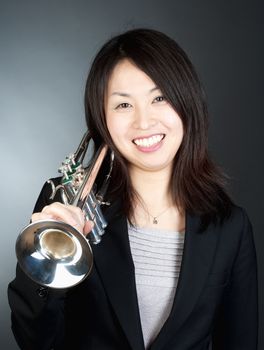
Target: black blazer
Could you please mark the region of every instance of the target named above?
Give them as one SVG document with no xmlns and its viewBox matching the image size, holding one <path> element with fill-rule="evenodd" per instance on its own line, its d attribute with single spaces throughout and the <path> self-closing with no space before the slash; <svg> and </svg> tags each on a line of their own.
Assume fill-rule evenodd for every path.
<svg viewBox="0 0 264 350">
<path fill-rule="evenodd" d="M 118 204 L 114 204 L 104 212 L 109 224 L 100 244 L 92 247 L 94 255 L 94 267 L 91 274 L 83 283 L 66 291 L 49 290 L 41 287 L 27 278 L 18 266 L 16 279 L 9 286 L 9 300 L 12 311 L 12 328 L 17 341 L 21 348 L 26 350 L 39 349 L 109 350 L 113 349 L 132 350 L 143 350 L 144 346 L 138 307 L 133 262 L 128 239 L 126 218 L 120 214 Z M 212 350 L 257 350 L 258 319 L 257 286 L 257 271 L 255 247 L 250 223 L 243 209 L 234 206 L 231 216 L 221 225 L 210 224 L 206 230 L 199 232 L 200 217 L 187 214 L 185 241 L 182 265 L 172 311 L 157 337 L 151 346 L 151 350 L 207 350 L 212 340 Z M 48 186 L 44 186 L 34 210 L 39 211 L 50 202 L 48 198 L 49 192 Z"/>
</svg>

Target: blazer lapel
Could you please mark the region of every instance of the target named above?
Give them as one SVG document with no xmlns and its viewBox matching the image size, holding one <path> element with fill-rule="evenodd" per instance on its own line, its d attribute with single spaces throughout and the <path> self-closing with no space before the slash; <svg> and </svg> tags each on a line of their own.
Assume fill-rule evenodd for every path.
<svg viewBox="0 0 264 350">
<path fill-rule="evenodd" d="M 127 222 L 125 216 L 117 216 L 119 203 L 116 203 L 106 210 L 105 216 L 108 223 L 107 232 L 103 237 L 101 243 L 97 246 L 93 246 L 94 262 L 113 308 L 127 338 L 133 350 L 144 350 L 144 344 L 138 307 L 137 296 L 134 273 L 134 266 L 131 254 L 127 231 Z"/>
<path fill-rule="evenodd" d="M 106 211 L 105 216 L 109 221 L 107 232 L 99 245 L 93 247 L 95 265 L 104 285 L 107 294 L 118 319 L 122 327 L 133 350 L 144 350 L 144 344 L 138 307 L 137 296 L 135 281 L 133 260 L 131 254 L 127 232 L 127 225 L 126 218 L 117 214 L 120 208 L 118 204 L 114 204 Z M 151 350 L 161 349 L 170 340 L 170 336 L 175 334 L 194 308 L 209 273 L 214 256 L 217 243 L 217 236 L 210 226 L 203 232 L 199 232 L 199 228 L 200 220 L 198 216 L 193 216 L 186 214 L 186 228 L 184 248 L 181 269 L 177 288 L 171 313 L 151 347 Z"/>
<path fill-rule="evenodd" d="M 217 243 L 217 236 L 213 230 L 210 230 L 210 225 L 204 232 L 199 232 L 199 217 L 191 216 L 187 214 L 186 221 L 186 228 L 184 248 L 181 269 L 173 306 L 170 315 L 164 325 L 159 334 L 151 346 L 151 350 L 159 349 L 170 341 L 170 336 L 176 334 L 180 327 L 187 318 L 193 309 L 197 301 L 208 275 L 214 256 Z"/>
</svg>

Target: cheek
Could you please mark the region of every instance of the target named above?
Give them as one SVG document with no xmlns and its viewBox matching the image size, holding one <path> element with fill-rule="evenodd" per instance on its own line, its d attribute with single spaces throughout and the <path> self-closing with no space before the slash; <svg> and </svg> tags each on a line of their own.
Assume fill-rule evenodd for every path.
<svg viewBox="0 0 264 350">
<path fill-rule="evenodd" d="M 168 113 L 167 117 L 166 118 L 167 126 L 176 133 L 179 134 L 179 133 L 183 135 L 183 124 L 181 119 L 177 114 L 173 113 Z"/>
<path fill-rule="evenodd" d="M 111 116 L 113 115 L 110 115 L 106 117 L 106 121 L 107 127 L 111 136 L 114 137 L 114 135 L 120 137 L 126 136 L 131 128 L 129 119 L 126 114 L 121 116 L 117 115 Z"/>
<path fill-rule="evenodd" d="M 106 118 L 106 122 L 108 130 L 113 142 L 116 146 L 118 149 L 119 147 L 117 146 L 121 143 L 125 132 L 123 123 L 117 118 L 113 118 L 110 117 Z"/>
<path fill-rule="evenodd" d="M 109 133 L 113 141 L 115 139 L 115 135 L 117 128 L 116 129 L 116 124 L 115 119 L 110 116 L 106 116 L 106 122 Z"/>
</svg>

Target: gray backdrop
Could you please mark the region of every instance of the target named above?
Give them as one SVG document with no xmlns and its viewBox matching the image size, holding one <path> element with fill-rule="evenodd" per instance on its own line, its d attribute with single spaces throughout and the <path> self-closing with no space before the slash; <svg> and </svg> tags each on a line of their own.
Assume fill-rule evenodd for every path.
<svg viewBox="0 0 264 350">
<path fill-rule="evenodd" d="M 16 260 L 14 251 L 15 241 L 19 230 L 28 222 L 34 203 L 42 185 L 46 179 L 57 174 L 57 168 L 63 158 L 76 147 L 85 128 L 83 105 L 83 91 L 89 64 L 96 51 L 110 36 L 126 29 L 142 26 L 158 29 L 174 37 L 188 53 L 199 72 L 207 93 L 211 116 L 210 149 L 216 160 L 227 171 L 231 179 L 230 189 L 236 201 L 247 209 L 254 226 L 259 264 L 260 306 L 261 331 L 263 327 L 263 248 L 262 224 L 263 206 L 263 155 L 262 85 L 263 81 L 263 6 L 261 1 L 219 1 L 175 0 L 119 1 L 59 0 L 55 1 L 19 0 L 0 0 L 0 122 L 1 177 L 0 188 L 1 194 L 0 213 L 1 217 L 0 290 L 0 349 L 17 349 L 10 328 L 10 313 L 6 293 L 7 284 L 14 277 Z M 261 336 L 259 349 L 263 349 L 263 340 Z"/>
</svg>

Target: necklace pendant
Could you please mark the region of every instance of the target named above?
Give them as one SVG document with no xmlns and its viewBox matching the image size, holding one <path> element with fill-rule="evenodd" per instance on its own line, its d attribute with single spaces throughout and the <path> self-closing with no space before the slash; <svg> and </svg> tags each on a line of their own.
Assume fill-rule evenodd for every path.
<svg viewBox="0 0 264 350">
<path fill-rule="evenodd" d="M 158 222 L 157 217 L 153 217 L 153 224 L 158 224 Z"/>
</svg>

